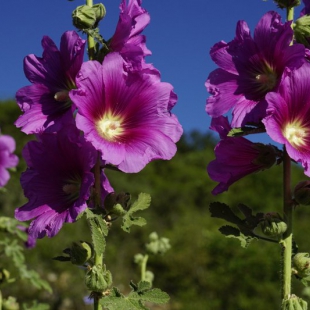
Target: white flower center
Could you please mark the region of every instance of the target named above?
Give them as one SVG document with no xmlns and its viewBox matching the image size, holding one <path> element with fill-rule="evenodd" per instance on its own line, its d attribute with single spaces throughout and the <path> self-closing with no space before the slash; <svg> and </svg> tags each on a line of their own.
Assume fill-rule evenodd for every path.
<svg viewBox="0 0 310 310">
<path fill-rule="evenodd" d="M 100 135 L 104 138 L 109 141 L 115 141 L 118 136 L 120 136 L 123 131 L 123 129 L 121 125 L 121 121 L 120 119 L 112 118 L 114 117 L 105 116 L 96 123 L 97 130 Z"/>
<path fill-rule="evenodd" d="M 293 147 L 297 147 L 305 145 L 305 138 L 307 134 L 306 130 L 299 125 L 297 124 L 289 124 L 285 127 L 284 134 L 284 135 Z"/>
</svg>

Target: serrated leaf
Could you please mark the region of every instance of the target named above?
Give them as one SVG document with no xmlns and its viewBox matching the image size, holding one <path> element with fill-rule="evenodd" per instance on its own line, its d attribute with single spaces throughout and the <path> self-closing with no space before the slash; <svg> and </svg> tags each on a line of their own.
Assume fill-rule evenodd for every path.
<svg viewBox="0 0 310 310">
<path fill-rule="evenodd" d="M 145 289 L 150 286 L 150 282 L 145 281 L 138 282 L 138 288 L 144 289 L 140 291 L 131 291 L 127 297 L 121 294 L 117 288 L 113 288 L 109 296 L 103 297 L 100 301 L 100 305 L 101 305 L 110 310 L 150 310 L 142 302 L 149 302 L 159 304 L 163 304 L 168 302 L 169 298 L 168 294 L 156 288 L 152 289 Z M 134 283 L 130 283 L 132 287 L 137 287 Z"/>
<path fill-rule="evenodd" d="M 143 292 L 147 290 L 150 290 L 152 288 L 152 284 L 150 282 L 146 281 L 140 281 L 138 284 L 137 291 L 139 292 Z"/>
<path fill-rule="evenodd" d="M 95 214 L 90 210 L 91 209 L 86 208 L 85 213 L 87 218 L 90 225 L 92 241 L 93 243 L 95 252 L 99 255 L 103 254 L 105 250 L 106 243 L 105 238 L 108 234 L 108 227 L 105 221 L 103 220 L 101 215 Z"/>
<path fill-rule="evenodd" d="M 123 217 L 123 220 L 122 229 L 127 232 L 130 232 L 130 228 L 132 225 L 143 226 L 146 224 L 146 220 L 144 218 L 140 217 L 134 217 L 133 214 L 134 213 L 141 210 L 147 209 L 150 205 L 151 200 L 151 196 L 148 194 L 144 193 L 140 193 L 137 200 L 135 201 L 127 212 Z"/>
<path fill-rule="evenodd" d="M 225 226 L 223 226 L 218 230 L 228 238 L 235 238 L 239 240 L 243 248 L 247 248 L 253 239 L 258 239 L 248 236 L 243 235 L 240 230 L 234 227 L 227 225 Z"/>
<path fill-rule="evenodd" d="M 211 202 L 209 208 L 211 215 L 211 217 L 214 217 L 223 219 L 231 223 L 238 225 L 242 224 L 242 220 L 237 216 L 236 216 L 230 208 L 229 206 L 224 203 L 216 202 Z"/>
<path fill-rule="evenodd" d="M 170 298 L 168 294 L 160 290 L 160 289 L 155 288 L 150 290 L 149 290 L 142 293 L 135 292 L 131 292 L 128 297 L 128 298 L 133 299 L 135 299 L 146 302 L 150 302 L 158 304 L 163 304 L 168 302 Z"/>
</svg>

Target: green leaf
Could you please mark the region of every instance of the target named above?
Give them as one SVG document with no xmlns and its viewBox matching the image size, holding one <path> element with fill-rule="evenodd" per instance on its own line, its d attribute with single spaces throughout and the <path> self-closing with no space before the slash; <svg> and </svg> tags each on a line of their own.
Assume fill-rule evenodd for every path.
<svg viewBox="0 0 310 310">
<path fill-rule="evenodd" d="M 151 200 L 151 196 L 148 194 L 144 193 L 140 193 L 137 200 L 132 204 L 130 208 L 127 212 L 123 217 L 123 220 L 122 229 L 127 232 L 130 232 L 130 228 L 132 225 L 143 226 L 146 224 L 146 220 L 144 218 L 140 217 L 134 217 L 133 214 L 134 213 L 141 210 L 147 209 L 150 205 Z"/>
<path fill-rule="evenodd" d="M 227 225 L 226 226 L 222 226 L 219 230 L 220 232 L 228 238 L 235 238 L 239 240 L 243 248 L 247 248 L 251 242 L 252 241 L 258 238 L 249 237 L 251 236 L 246 236 L 240 232 L 240 230 L 234 227 Z"/>
<path fill-rule="evenodd" d="M 212 202 L 214 203 L 211 203 L 209 208 L 211 215 L 211 217 L 220 218 L 225 220 L 229 222 L 237 225 L 241 225 L 242 224 L 242 220 L 233 213 L 229 206 L 228 206 L 224 203 L 216 202 Z"/>
<path fill-rule="evenodd" d="M 86 209 L 85 212 L 87 218 L 90 225 L 92 241 L 93 243 L 95 252 L 99 255 L 103 254 L 105 250 L 106 243 L 105 238 L 108 234 L 108 228 L 107 223 L 103 220 L 101 215 L 94 214 L 90 209 Z"/>
<path fill-rule="evenodd" d="M 169 295 L 157 288 L 151 289 L 151 284 L 146 281 L 140 281 L 137 286 L 133 283 L 130 284 L 133 289 L 127 297 L 121 294 L 118 289 L 114 287 L 111 292 L 110 295 L 106 296 L 100 300 L 100 304 L 106 308 L 110 310 L 146 310 L 150 309 L 144 305 L 145 302 L 149 302 L 157 304 L 163 304 L 169 302 Z"/>
<path fill-rule="evenodd" d="M 28 305 L 24 303 L 22 305 L 22 309 L 25 310 L 49 310 L 50 308 L 48 304 L 40 303 L 36 302 L 38 301 L 34 301 L 33 300 L 32 305 Z"/>
</svg>

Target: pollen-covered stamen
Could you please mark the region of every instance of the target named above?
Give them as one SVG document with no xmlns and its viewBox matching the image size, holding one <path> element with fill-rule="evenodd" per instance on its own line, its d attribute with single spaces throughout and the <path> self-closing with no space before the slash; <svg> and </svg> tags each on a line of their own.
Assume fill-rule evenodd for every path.
<svg viewBox="0 0 310 310">
<path fill-rule="evenodd" d="M 96 122 L 96 127 L 99 134 L 104 138 L 109 141 L 114 141 L 121 135 L 123 131 L 121 119 L 117 117 L 115 117 L 109 114 L 105 115 L 101 119 Z"/>
<path fill-rule="evenodd" d="M 304 128 L 298 123 L 290 123 L 289 125 L 288 123 L 284 129 L 284 133 L 283 133 L 285 137 L 295 149 L 301 146 L 305 145 L 306 142 L 305 139 L 307 135 L 307 130 Z"/>
</svg>

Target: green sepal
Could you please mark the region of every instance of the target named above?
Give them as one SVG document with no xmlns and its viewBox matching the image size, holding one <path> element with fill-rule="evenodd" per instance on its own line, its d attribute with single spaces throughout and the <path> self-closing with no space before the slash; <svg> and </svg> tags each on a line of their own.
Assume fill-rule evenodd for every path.
<svg viewBox="0 0 310 310">
<path fill-rule="evenodd" d="M 310 39 L 310 16 L 308 15 L 304 15 L 296 20 L 294 25 L 293 26 L 294 34 L 296 41 L 297 42 L 302 44 L 306 46 L 307 47 L 309 47 L 310 43 L 308 39 Z"/>
<path fill-rule="evenodd" d="M 109 270 L 105 270 L 105 267 L 102 268 L 101 265 L 95 265 L 88 270 L 85 277 L 85 282 L 86 286 L 90 291 L 97 292 L 101 292 L 105 291 L 111 286 L 112 282 L 112 276 L 110 271 Z"/>
<path fill-rule="evenodd" d="M 122 229 L 127 232 L 130 232 L 130 228 L 132 225 L 143 226 L 146 224 L 146 220 L 144 218 L 140 217 L 134 217 L 133 214 L 138 211 L 140 211 L 146 209 L 150 206 L 151 200 L 151 196 L 148 194 L 144 193 L 140 193 L 137 200 L 131 205 L 129 209 L 123 217 L 123 220 Z"/>
<path fill-rule="evenodd" d="M 265 128 L 259 125 L 254 125 L 252 126 L 248 126 L 233 128 L 228 132 L 227 136 L 230 137 L 246 136 L 247 135 L 261 133 L 265 132 Z"/>
<path fill-rule="evenodd" d="M 308 309 L 307 304 L 307 302 L 301 298 L 297 297 L 297 296 L 293 294 L 287 299 L 283 300 L 281 308 L 281 310 L 306 310 Z"/>
</svg>

